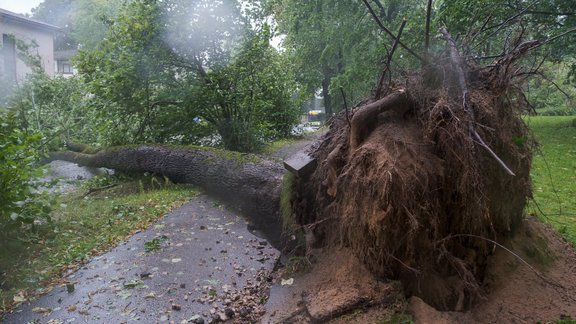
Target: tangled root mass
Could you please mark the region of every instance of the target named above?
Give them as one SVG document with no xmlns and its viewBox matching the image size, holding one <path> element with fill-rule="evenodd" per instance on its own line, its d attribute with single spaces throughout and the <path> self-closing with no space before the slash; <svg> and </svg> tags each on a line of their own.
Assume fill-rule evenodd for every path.
<svg viewBox="0 0 576 324">
<path fill-rule="evenodd" d="M 318 160 L 318 168 L 306 179 L 301 179 L 295 190 L 300 192 L 293 205 L 300 224 L 315 224 L 314 232 L 324 245 L 343 245 L 349 247 L 371 272 L 381 277 L 401 280 L 408 295 L 417 295 L 439 310 L 465 310 L 479 295 L 487 258 L 496 248 L 492 243 L 512 234 L 523 218 L 523 209 L 531 192 L 529 175 L 532 141 L 521 117 L 521 95 L 511 81 L 512 77 L 502 73 L 502 64 L 497 64 L 491 69 L 467 69 L 468 95 L 464 99 L 458 88 L 454 69 L 450 66 L 444 66 L 407 79 L 400 86 L 390 87 L 383 97 L 370 100 L 353 109 L 348 117 L 344 111 L 334 118 L 320 146 L 311 155 Z M 516 174 L 510 176 L 472 135 L 472 131 L 477 132 L 487 145 Z M 473 109 L 474 119 L 463 108 L 463 99 Z M 502 63 L 513 64 L 511 60 Z"/>
</svg>

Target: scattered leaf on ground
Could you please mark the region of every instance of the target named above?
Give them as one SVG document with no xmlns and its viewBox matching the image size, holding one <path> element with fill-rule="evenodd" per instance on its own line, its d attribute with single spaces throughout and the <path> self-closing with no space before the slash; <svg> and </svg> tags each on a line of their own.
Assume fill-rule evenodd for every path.
<svg viewBox="0 0 576 324">
<path fill-rule="evenodd" d="M 43 314 L 47 314 L 51 312 L 51 310 L 47 308 L 41 307 L 35 307 L 31 310 L 34 312 Z"/>
<path fill-rule="evenodd" d="M 25 302 L 27 300 L 25 296 L 23 291 L 21 291 L 13 297 L 13 301 L 17 303 Z"/>
<path fill-rule="evenodd" d="M 122 291 L 119 291 L 116 295 L 121 298 L 124 299 L 125 299 L 129 298 L 132 294 L 131 292 L 124 290 L 120 290 Z"/>
</svg>

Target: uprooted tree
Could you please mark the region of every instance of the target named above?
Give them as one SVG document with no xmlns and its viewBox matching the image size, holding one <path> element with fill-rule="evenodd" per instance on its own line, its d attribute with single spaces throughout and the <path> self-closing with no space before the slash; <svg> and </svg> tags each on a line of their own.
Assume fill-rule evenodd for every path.
<svg viewBox="0 0 576 324">
<path fill-rule="evenodd" d="M 381 78 L 373 97 L 333 118 L 328 131 L 309 154 L 317 163 L 311 172 L 296 176 L 290 188 L 281 188 L 283 169 L 278 162 L 247 155 L 228 154 L 212 150 L 159 146 L 137 146 L 108 148 L 93 154 L 66 152 L 54 153 L 51 158 L 76 162 L 82 165 L 106 167 L 124 171 L 147 171 L 167 176 L 176 181 L 195 183 L 237 206 L 250 218 L 265 218 L 256 223 L 269 225 L 260 229 L 277 239 L 280 228 L 280 191 L 291 191 L 291 217 L 316 237 L 315 243 L 324 247 L 347 246 L 375 275 L 403 281 L 407 295 L 417 295 L 438 309 L 463 310 L 478 296 L 489 256 L 496 247 L 495 242 L 513 234 L 523 217 L 523 209 L 531 193 L 529 174 L 533 141 L 521 117 L 525 99 L 517 83 L 517 77 L 529 72 L 522 69 L 519 60 L 529 51 L 541 45 L 541 41 L 518 42 L 512 49 L 487 66 L 481 66 L 462 57 L 448 31 L 443 28 L 441 32 L 447 47 L 437 56 L 412 54 L 422 61 L 422 70 L 394 82 Z M 401 30 L 394 39 L 388 62 L 398 46 L 406 47 L 400 40 Z"/>
</svg>

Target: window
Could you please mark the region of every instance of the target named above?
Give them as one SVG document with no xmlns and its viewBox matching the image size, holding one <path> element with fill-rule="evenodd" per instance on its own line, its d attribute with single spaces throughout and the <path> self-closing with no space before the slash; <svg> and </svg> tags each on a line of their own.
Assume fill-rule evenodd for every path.
<svg viewBox="0 0 576 324">
<path fill-rule="evenodd" d="M 73 70 L 69 60 L 58 60 L 57 63 L 57 72 L 61 74 L 72 74 L 73 72 Z"/>
<path fill-rule="evenodd" d="M 16 78 L 16 45 L 14 36 L 12 35 L 2 34 L 2 46 L 1 51 L 3 62 L 2 71 L 4 77 L 15 80 Z"/>
</svg>

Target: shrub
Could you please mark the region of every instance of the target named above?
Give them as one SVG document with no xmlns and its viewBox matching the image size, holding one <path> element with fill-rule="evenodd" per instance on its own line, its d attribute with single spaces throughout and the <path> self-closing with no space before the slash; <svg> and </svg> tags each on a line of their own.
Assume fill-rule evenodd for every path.
<svg viewBox="0 0 576 324">
<path fill-rule="evenodd" d="M 50 221 L 50 206 L 52 199 L 46 190 L 41 190 L 42 183 L 36 180 L 43 174 L 37 166 L 37 162 L 41 155 L 39 148 L 43 137 L 38 134 L 28 134 L 17 126 L 16 119 L 13 113 L 0 110 L 0 202 L 0 233 L 6 234 L 6 229 L 11 229 L 24 224 L 33 224 L 35 220 L 40 219 Z"/>
</svg>

